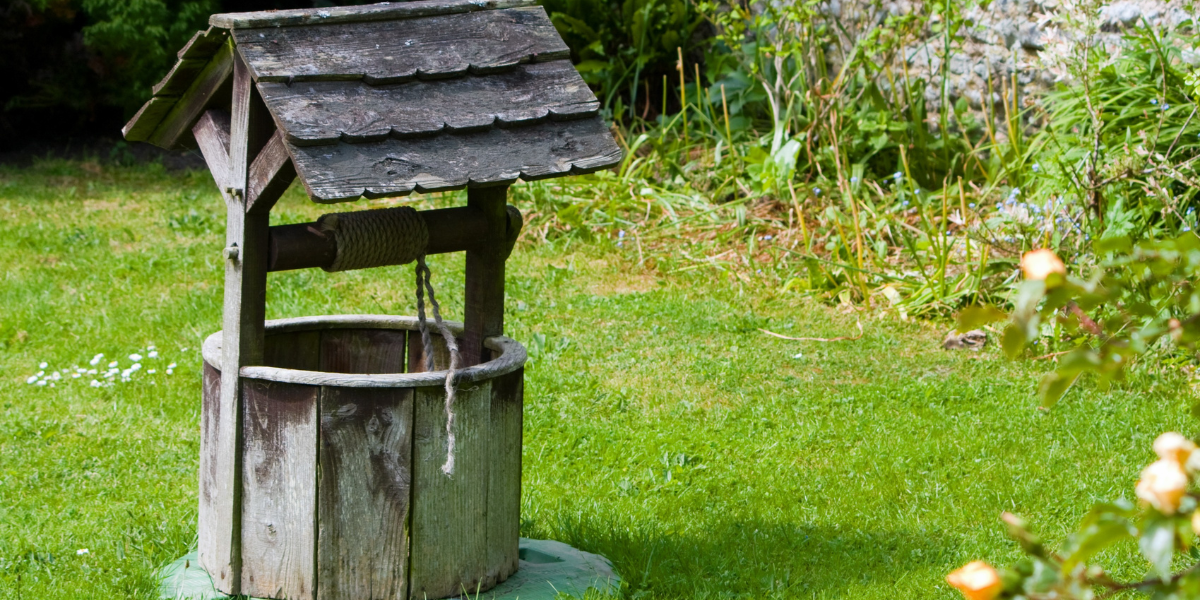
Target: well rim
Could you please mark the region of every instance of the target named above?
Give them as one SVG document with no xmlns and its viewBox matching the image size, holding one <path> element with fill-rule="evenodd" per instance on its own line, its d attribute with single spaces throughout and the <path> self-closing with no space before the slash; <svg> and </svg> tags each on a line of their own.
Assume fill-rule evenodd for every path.
<svg viewBox="0 0 1200 600">
<path fill-rule="evenodd" d="M 286 383 L 357 388 L 411 388 L 444 385 L 448 370 L 408 373 L 355 374 L 293 369 L 265 366 L 243 366 L 239 374 L 244 378 Z M 345 329 L 419 330 L 418 319 L 414 317 L 389 315 L 323 315 L 271 320 L 265 322 L 265 335 L 306 331 Z M 484 346 L 498 354 L 492 360 L 457 370 L 453 378 L 459 383 L 469 383 L 488 380 L 517 371 L 525 365 L 528 357 L 526 349 L 518 342 L 506 336 L 495 336 L 484 339 Z M 202 360 L 217 370 L 221 369 L 223 331 L 217 331 L 206 338 L 202 347 Z M 446 321 L 446 325 L 457 336 L 463 333 L 462 322 Z"/>
</svg>

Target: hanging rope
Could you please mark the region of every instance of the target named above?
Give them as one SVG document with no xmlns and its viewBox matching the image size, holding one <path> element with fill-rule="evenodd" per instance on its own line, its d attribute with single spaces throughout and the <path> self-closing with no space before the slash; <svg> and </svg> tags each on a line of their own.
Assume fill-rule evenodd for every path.
<svg viewBox="0 0 1200 600">
<path fill-rule="evenodd" d="M 344 213 L 334 213 L 321 216 L 317 221 L 318 228 L 333 236 L 337 247 L 335 261 L 324 270 L 332 272 L 382 266 L 406 264 L 415 260 L 424 253 L 428 243 L 428 231 L 424 220 L 412 206 Z"/>
<path fill-rule="evenodd" d="M 432 338 L 426 320 L 424 304 L 424 292 L 428 291 L 429 299 L 436 325 L 445 342 L 450 358 L 445 384 L 446 398 L 445 402 L 447 449 L 446 460 L 441 469 L 448 476 L 453 475 L 455 458 L 454 407 L 456 387 L 454 379 L 461 362 L 461 357 L 455 338 L 440 316 L 440 306 L 436 300 L 431 282 L 431 273 L 425 262 L 424 253 L 416 257 L 416 275 L 418 326 L 421 336 L 426 372 L 436 371 Z"/>
</svg>

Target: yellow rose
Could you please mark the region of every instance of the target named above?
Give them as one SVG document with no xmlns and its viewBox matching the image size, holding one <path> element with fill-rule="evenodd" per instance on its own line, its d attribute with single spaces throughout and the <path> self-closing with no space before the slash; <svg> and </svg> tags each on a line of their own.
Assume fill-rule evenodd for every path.
<svg viewBox="0 0 1200 600">
<path fill-rule="evenodd" d="M 1177 461 L 1169 459 L 1160 459 L 1144 469 L 1135 490 L 1138 497 L 1160 512 L 1166 514 L 1173 514 L 1177 512 L 1181 501 L 1185 494 L 1188 486 L 1188 478 L 1182 467 Z"/>
<path fill-rule="evenodd" d="M 998 596 L 1004 587 L 999 574 L 993 567 L 982 561 L 973 561 L 948 575 L 946 579 L 949 584 L 960 591 L 967 600 L 992 600 Z"/>
<path fill-rule="evenodd" d="M 1153 449 L 1160 459 L 1167 460 L 1173 460 L 1181 465 L 1186 465 L 1190 456 L 1196 449 L 1196 445 L 1179 433 L 1172 432 L 1168 432 L 1160 435 L 1153 443 Z"/>
<path fill-rule="evenodd" d="M 1041 249 L 1024 253 L 1020 265 L 1026 279 L 1031 280 L 1044 280 L 1052 273 L 1066 274 L 1066 268 L 1061 259 L 1050 249 Z"/>
</svg>

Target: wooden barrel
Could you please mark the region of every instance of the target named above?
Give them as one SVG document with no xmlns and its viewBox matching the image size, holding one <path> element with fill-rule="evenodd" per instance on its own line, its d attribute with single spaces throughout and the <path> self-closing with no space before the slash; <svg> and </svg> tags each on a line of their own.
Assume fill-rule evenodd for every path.
<svg viewBox="0 0 1200 600">
<path fill-rule="evenodd" d="M 415 318 L 386 316 L 325 316 L 267 321 L 264 366 L 242 367 L 241 473 L 240 523 L 216 523 L 205 507 L 219 491 L 212 474 L 201 472 L 200 561 L 212 576 L 222 566 L 206 562 L 204 542 L 208 530 L 240 532 L 241 594 L 260 598 L 337 600 L 436 599 L 489 590 L 517 570 L 518 560 L 524 348 L 512 339 L 497 336 L 484 342 L 493 355 L 487 362 L 459 371 L 455 407 L 455 469 L 449 477 L 440 470 L 447 457 L 445 371 L 423 372 L 423 352 Z M 220 382 L 221 332 L 205 340 L 201 453 L 214 452 Z M 436 366 L 446 368 L 445 345 L 441 345 Z M 450 324 L 458 336 L 462 325 Z"/>
</svg>

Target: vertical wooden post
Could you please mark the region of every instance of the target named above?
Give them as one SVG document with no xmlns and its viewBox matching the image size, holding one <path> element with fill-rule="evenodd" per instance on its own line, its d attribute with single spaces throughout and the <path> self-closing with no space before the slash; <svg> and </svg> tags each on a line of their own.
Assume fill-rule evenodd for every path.
<svg viewBox="0 0 1200 600">
<path fill-rule="evenodd" d="M 216 587 L 225 594 L 236 595 L 241 591 L 242 415 L 240 366 L 262 363 L 264 347 L 265 294 L 267 270 L 270 202 L 247 214 L 247 194 L 251 161 L 268 140 L 273 124 L 256 90 L 248 67 L 239 56 L 235 58 L 229 156 L 229 180 L 223 192 L 227 207 L 222 365 L 219 402 L 205 409 L 202 419 L 201 485 L 199 543 L 201 563 L 213 577 Z"/>
<path fill-rule="evenodd" d="M 503 333 L 505 262 L 508 253 L 507 242 L 508 215 L 506 210 L 507 186 L 478 189 L 468 188 L 468 205 L 483 212 L 488 227 L 484 241 L 466 253 L 465 311 L 462 355 L 464 366 L 471 366 L 487 360 L 483 346 L 483 339 Z"/>
</svg>

